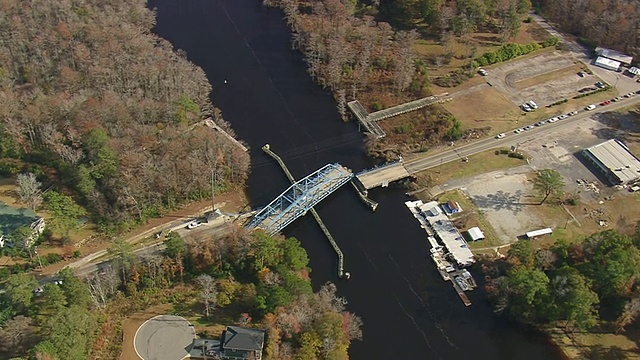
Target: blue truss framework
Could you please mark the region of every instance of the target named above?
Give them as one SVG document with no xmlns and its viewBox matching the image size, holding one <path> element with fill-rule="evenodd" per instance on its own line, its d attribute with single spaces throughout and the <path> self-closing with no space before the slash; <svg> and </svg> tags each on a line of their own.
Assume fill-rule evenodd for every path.
<svg viewBox="0 0 640 360">
<path fill-rule="evenodd" d="M 248 229 L 260 228 L 269 234 L 272 235 L 280 231 L 299 217 L 305 215 L 307 211 L 324 199 L 336 190 L 351 180 L 354 176 L 352 172 L 336 162 L 335 164 L 329 164 L 310 174 L 306 177 L 296 182 L 270 203 L 260 210 L 252 219 L 246 227 Z"/>
</svg>

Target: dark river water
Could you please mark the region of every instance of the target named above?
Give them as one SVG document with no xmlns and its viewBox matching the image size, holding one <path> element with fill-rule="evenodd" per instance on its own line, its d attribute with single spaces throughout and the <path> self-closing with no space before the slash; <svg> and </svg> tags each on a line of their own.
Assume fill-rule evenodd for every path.
<svg viewBox="0 0 640 360">
<path fill-rule="evenodd" d="M 377 189 L 369 195 L 381 204 L 375 214 L 360 202 L 350 186 L 345 186 L 315 207 L 345 254 L 345 267 L 353 276 L 349 282 L 338 280 L 336 255 L 311 216 L 297 220 L 285 230 L 285 235 L 297 237 L 309 253 L 315 289 L 327 281 L 337 282 L 340 294 L 349 299 L 348 309 L 364 318 L 364 341 L 354 341 L 350 349 L 350 358 L 357 359 L 561 359 L 559 351 L 549 344 L 545 336 L 494 316 L 481 290 L 470 293 L 471 307 L 465 308 L 449 283 L 442 281 L 429 258 L 428 245 L 425 234 L 402 203 L 408 199 L 400 188 Z M 175 47 L 186 51 L 190 60 L 204 69 L 213 86 L 212 101 L 222 110 L 224 118 L 232 124 L 239 137 L 250 144 L 253 167 L 249 182 L 249 193 L 253 207 L 264 206 L 290 185 L 278 166 L 259 149 L 268 142 L 274 151 L 282 156 L 296 178 L 301 178 L 328 163 L 338 162 L 357 171 L 373 165 L 363 152 L 362 137 L 355 124 L 341 122 L 330 94 L 310 81 L 300 54 L 290 50 L 290 34 L 280 11 L 262 7 L 261 0 L 149 0 L 149 6 L 157 8 L 157 34 L 169 40 Z M 478 279 L 480 272 L 472 269 Z"/>
</svg>

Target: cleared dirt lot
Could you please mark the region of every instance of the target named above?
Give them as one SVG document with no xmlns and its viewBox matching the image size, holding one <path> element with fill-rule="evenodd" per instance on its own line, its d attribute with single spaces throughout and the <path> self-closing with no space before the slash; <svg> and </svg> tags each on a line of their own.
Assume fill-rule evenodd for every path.
<svg viewBox="0 0 640 360">
<path fill-rule="evenodd" d="M 570 98 L 578 94 L 578 90 L 592 85 L 600 79 L 595 76 L 589 75 L 580 78 L 577 74 L 582 65 L 567 52 L 551 51 L 534 56 L 526 57 L 505 63 L 490 69 L 488 80 L 494 87 L 504 93 L 516 106 L 528 100 L 533 100 L 542 107 L 560 100 Z"/>
<path fill-rule="evenodd" d="M 497 238 L 503 243 L 511 243 L 528 231 L 550 226 L 555 232 L 550 238 L 536 240 L 541 244 L 551 244 L 556 238 L 564 238 L 570 241 L 579 240 L 592 233 L 611 228 L 615 228 L 623 232 L 631 232 L 636 222 L 640 217 L 640 193 L 630 193 L 625 190 L 618 190 L 605 183 L 580 160 L 579 152 L 585 148 L 612 138 L 626 139 L 633 149 L 640 139 L 637 132 L 638 128 L 635 122 L 624 129 L 613 128 L 606 125 L 629 121 L 629 113 L 622 120 L 619 115 L 605 113 L 592 119 L 586 119 L 566 127 L 558 127 L 558 131 L 521 143 L 518 148 L 528 155 L 529 165 L 504 170 L 500 170 L 469 178 L 453 179 L 442 185 L 429 189 L 432 194 L 459 188 L 473 203 L 477 208 L 468 211 L 479 211 L 493 227 Z M 560 206 L 552 202 L 539 206 L 540 197 L 534 192 L 530 181 L 536 170 L 548 168 L 558 170 L 565 180 L 565 193 L 575 195 L 580 198 L 579 204 L 574 206 Z M 577 183 L 575 179 L 583 179 L 595 185 L 596 190 Z"/>
</svg>

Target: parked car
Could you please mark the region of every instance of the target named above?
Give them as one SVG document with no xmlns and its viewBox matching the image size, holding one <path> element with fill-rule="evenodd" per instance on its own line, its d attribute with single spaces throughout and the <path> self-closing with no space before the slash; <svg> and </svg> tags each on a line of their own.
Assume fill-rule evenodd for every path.
<svg viewBox="0 0 640 360">
<path fill-rule="evenodd" d="M 549 123 L 553 123 L 559 120 L 559 118 L 558 117 L 555 117 L 551 118 L 547 120 Z"/>
<path fill-rule="evenodd" d="M 521 109 L 524 111 L 529 112 L 534 110 L 526 103 L 525 103 L 521 105 Z"/>
<path fill-rule="evenodd" d="M 585 77 L 585 73 L 581 71 L 582 72 L 578 72 L 577 75 L 580 77 Z"/>
<path fill-rule="evenodd" d="M 505 133 L 501 133 L 495 136 L 497 137 L 494 138 L 498 139 L 501 139 L 505 137 L 506 136 Z"/>
<path fill-rule="evenodd" d="M 488 72 L 484 69 L 480 68 L 478 71 L 479 74 L 483 76 L 487 76 L 488 74 Z"/>
<path fill-rule="evenodd" d="M 610 100 L 613 102 L 616 102 L 621 100 L 623 98 L 619 97 L 616 97 Z"/>
<path fill-rule="evenodd" d="M 570 116 L 573 116 L 578 114 L 578 111 L 573 111 L 567 114 Z"/>
<path fill-rule="evenodd" d="M 200 220 L 195 220 L 191 222 L 187 225 L 188 230 L 189 229 L 193 229 L 198 227 L 202 225 L 204 223 Z"/>
<path fill-rule="evenodd" d="M 519 129 L 515 129 L 514 132 L 514 133 L 518 134 L 523 132 L 526 130 L 523 128 L 517 128 Z"/>
<path fill-rule="evenodd" d="M 608 105 L 612 102 L 610 100 L 607 100 L 603 102 L 599 105 L 604 106 Z"/>
<path fill-rule="evenodd" d="M 590 104 L 592 105 L 587 105 L 589 106 L 585 107 L 585 110 L 589 110 L 588 111 L 592 110 L 596 108 L 596 105 L 594 104 Z"/>
<path fill-rule="evenodd" d="M 599 81 L 594 84 L 597 88 L 603 89 L 601 88 L 605 88 L 605 84 L 602 82 Z"/>
<path fill-rule="evenodd" d="M 529 100 L 527 103 L 531 108 L 535 110 L 536 108 L 537 110 L 538 106 L 533 100 Z"/>
<path fill-rule="evenodd" d="M 530 130 L 535 128 L 535 126 L 533 125 L 529 125 L 525 127 L 524 130 Z"/>
<path fill-rule="evenodd" d="M 567 118 L 570 116 L 566 114 L 563 114 L 557 117 L 559 119 L 557 120 L 562 120 Z"/>
<path fill-rule="evenodd" d="M 623 96 L 626 98 L 629 98 L 635 95 L 635 93 L 631 92 L 632 93 L 629 93 Z"/>
</svg>

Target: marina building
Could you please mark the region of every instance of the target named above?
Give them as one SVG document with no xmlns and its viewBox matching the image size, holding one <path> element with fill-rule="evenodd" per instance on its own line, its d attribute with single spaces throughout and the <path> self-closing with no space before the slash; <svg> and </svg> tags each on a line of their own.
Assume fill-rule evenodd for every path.
<svg viewBox="0 0 640 360">
<path fill-rule="evenodd" d="M 436 201 L 432 201 L 425 204 L 421 201 L 417 201 L 412 203 L 420 212 L 432 230 L 437 239 L 442 243 L 453 260 L 461 267 L 469 266 L 475 262 L 474 256 L 462 234 L 459 232 L 453 223 L 439 206 Z"/>
</svg>

